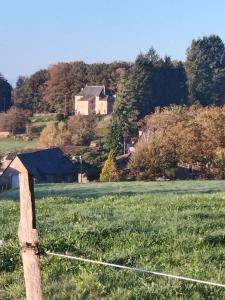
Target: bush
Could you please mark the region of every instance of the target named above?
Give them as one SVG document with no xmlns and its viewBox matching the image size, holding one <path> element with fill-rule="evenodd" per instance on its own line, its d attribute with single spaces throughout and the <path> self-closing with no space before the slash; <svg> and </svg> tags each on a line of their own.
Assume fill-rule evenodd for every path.
<svg viewBox="0 0 225 300">
<path fill-rule="evenodd" d="M 59 122 L 66 120 L 65 119 L 65 118 L 64 114 L 60 113 L 58 113 L 55 118 L 56 121 Z"/>
</svg>

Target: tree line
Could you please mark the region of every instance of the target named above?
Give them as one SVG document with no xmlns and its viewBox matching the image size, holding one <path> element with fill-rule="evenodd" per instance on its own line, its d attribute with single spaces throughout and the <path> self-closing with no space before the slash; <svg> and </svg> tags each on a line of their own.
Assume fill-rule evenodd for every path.
<svg viewBox="0 0 225 300">
<path fill-rule="evenodd" d="M 96 85 L 104 85 L 114 93 L 121 93 L 117 102 L 123 100 L 124 104 L 133 107 L 131 102 L 135 100 L 136 112 L 139 119 L 151 112 L 158 106 L 162 107 L 171 104 L 179 104 L 192 103 L 198 101 L 203 105 L 217 104 L 219 105 L 224 104 L 225 64 L 225 47 L 223 42 L 219 36 L 212 35 L 194 40 L 187 50 L 187 57 L 185 62 L 177 61 L 172 61 L 170 57 L 161 58 L 152 47 L 147 53 L 139 55 L 134 63 L 122 62 L 87 64 L 81 61 L 68 63 L 60 63 L 52 65 L 47 69 L 38 71 L 29 77 L 20 76 L 17 81 L 16 86 L 12 93 L 12 97 L 16 105 L 22 108 L 29 109 L 33 112 L 64 112 L 66 105 L 71 106 L 73 102 L 73 97 L 85 84 Z M 12 89 L 4 77 L 0 74 L 0 109 L 3 110 L 9 107 L 11 100 L 10 94 Z"/>
<path fill-rule="evenodd" d="M 193 40 L 188 50 L 185 62 L 171 60 L 168 56 L 161 58 L 152 47 L 147 53 L 138 55 L 134 63 L 122 62 L 87 64 L 81 61 L 66 63 L 61 62 L 50 66 L 48 69 L 40 70 L 29 77 L 20 76 L 17 81 L 16 86 L 12 92 L 12 97 L 15 104 L 21 108 L 28 109 L 34 113 L 39 112 L 72 112 L 74 96 L 87 84 L 92 85 L 104 85 L 113 93 L 118 95 L 117 106 L 126 106 L 124 114 L 132 111 L 133 118 L 141 119 L 147 114 L 153 111 L 156 106 L 162 107 L 172 104 L 191 104 L 197 101 L 203 105 L 208 105 L 213 104 L 220 105 L 224 104 L 225 66 L 225 47 L 223 42 L 219 36 L 213 35 Z M 11 98 L 11 87 L 4 78 L 0 75 L 0 110 L 6 109 L 10 106 Z"/>
<path fill-rule="evenodd" d="M 129 136 L 136 135 L 138 130 L 141 126 L 141 120 L 148 114 L 154 112 L 155 107 L 163 107 L 171 105 L 190 105 L 198 103 L 204 106 L 211 105 L 218 105 L 220 106 L 225 104 L 225 45 L 219 36 L 213 35 L 193 40 L 191 45 L 187 50 L 187 58 L 185 62 L 172 61 L 168 56 L 163 59 L 158 56 L 154 49 L 150 49 L 147 53 L 139 55 L 129 71 L 122 78 L 123 83 L 118 86 L 118 91 L 113 113 L 111 126 L 108 141 L 111 148 L 116 153 L 122 153 L 123 149 L 123 141 Z"/>
</svg>

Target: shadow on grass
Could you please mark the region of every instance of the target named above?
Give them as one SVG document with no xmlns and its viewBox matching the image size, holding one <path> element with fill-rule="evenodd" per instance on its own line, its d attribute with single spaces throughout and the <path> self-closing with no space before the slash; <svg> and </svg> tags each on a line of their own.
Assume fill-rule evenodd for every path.
<svg viewBox="0 0 225 300">
<path fill-rule="evenodd" d="M 130 196 L 144 194 L 166 194 L 170 193 L 179 195 L 196 194 L 210 194 L 220 192 L 225 192 L 225 185 L 224 181 L 172 181 L 170 182 L 129 182 L 107 183 L 70 184 L 43 184 L 35 185 L 35 193 L 36 199 L 42 199 L 48 197 L 65 197 L 73 199 L 83 199 L 98 198 L 104 196 L 113 196 L 117 195 L 124 196 Z M 0 193 L 0 200 L 15 200 L 19 199 L 19 190 L 11 190 L 6 192 Z"/>
</svg>

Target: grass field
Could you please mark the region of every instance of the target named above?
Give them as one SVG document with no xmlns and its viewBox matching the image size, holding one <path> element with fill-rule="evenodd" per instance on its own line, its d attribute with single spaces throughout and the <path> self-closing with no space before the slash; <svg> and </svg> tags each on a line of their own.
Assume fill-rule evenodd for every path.
<svg viewBox="0 0 225 300">
<path fill-rule="evenodd" d="M 4 155 L 8 153 L 30 149 L 35 149 L 37 146 L 37 141 L 39 137 L 40 133 L 45 126 L 46 126 L 47 122 L 51 121 L 54 122 L 56 117 L 56 114 L 52 114 L 48 115 L 37 115 L 31 118 L 31 127 L 32 135 L 33 139 L 30 141 L 25 141 L 21 139 L 8 138 L 4 139 L 0 139 L 0 155 Z"/>
<path fill-rule="evenodd" d="M 95 183 L 81 185 L 75 184 L 41 185 L 35 187 L 37 210 L 37 219 L 40 241 L 42 249 L 121 264 L 157 270 L 216 282 L 225 283 L 225 254 L 224 250 L 225 240 L 225 181 L 178 181 L 176 182 L 136 182 L 99 184 Z M 170 279 L 119 270 L 102 266 L 93 265 L 42 255 L 41 262 L 45 299 L 225 299 L 225 289 L 212 287 Z M 4 243 L 0 250 L 0 299 L 24 299 L 23 277 L 17 239 L 17 230 L 19 215 L 19 206 L 16 192 L 0 193 L 0 240 L 4 239 Z"/>
<path fill-rule="evenodd" d="M 31 141 L 15 140 L 12 138 L 7 138 L 5 139 L 0 139 L 0 155 L 3 155 L 12 152 L 28 149 L 32 149 L 36 147 L 37 140 L 35 139 Z"/>
</svg>

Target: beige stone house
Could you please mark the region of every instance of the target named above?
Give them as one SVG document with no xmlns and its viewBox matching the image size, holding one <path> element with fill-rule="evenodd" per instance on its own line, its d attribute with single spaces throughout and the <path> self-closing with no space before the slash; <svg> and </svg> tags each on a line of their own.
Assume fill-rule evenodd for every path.
<svg viewBox="0 0 225 300">
<path fill-rule="evenodd" d="M 107 115 L 111 113 L 113 109 L 114 100 L 115 100 L 113 96 L 108 94 L 106 94 L 105 86 L 90 86 L 86 85 L 85 88 L 82 89 L 80 93 L 78 93 L 75 97 L 75 114 L 78 115 L 91 115 L 96 114 L 103 115 Z"/>
</svg>

